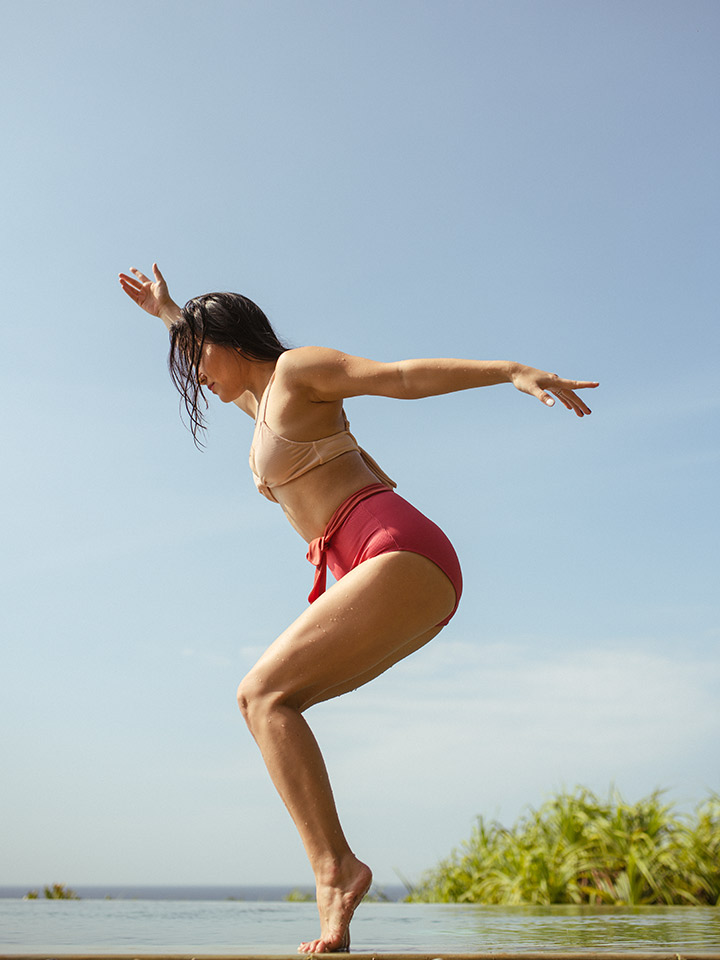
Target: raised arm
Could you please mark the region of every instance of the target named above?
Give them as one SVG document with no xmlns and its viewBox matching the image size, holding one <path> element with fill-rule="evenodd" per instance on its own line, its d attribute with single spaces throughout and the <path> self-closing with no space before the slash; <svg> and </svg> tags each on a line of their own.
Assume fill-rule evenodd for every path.
<svg viewBox="0 0 720 960">
<path fill-rule="evenodd" d="M 136 268 L 130 268 L 134 278 L 123 273 L 119 274 L 119 281 L 122 288 L 135 303 L 151 315 L 160 318 L 168 329 L 181 316 L 181 307 L 170 298 L 167 284 L 157 264 L 153 264 L 154 281 L 152 281 Z"/>
<path fill-rule="evenodd" d="M 567 408 L 581 417 L 592 412 L 575 391 L 598 387 L 598 382 L 571 380 L 513 361 L 489 361 L 445 358 L 405 360 L 393 363 L 381 363 L 322 348 L 309 347 L 289 352 L 283 357 L 286 375 L 307 390 L 316 400 L 329 401 L 358 395 L 377 395 L 405 399 L 414 399 L 509 382 L 522 392 L 536 397 L 549 406 L 553 406 L 555 396 Z"/>
</svg>

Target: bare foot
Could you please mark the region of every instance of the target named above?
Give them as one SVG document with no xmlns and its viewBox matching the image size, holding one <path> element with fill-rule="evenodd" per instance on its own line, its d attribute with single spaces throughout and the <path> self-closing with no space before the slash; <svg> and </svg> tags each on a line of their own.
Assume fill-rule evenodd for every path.
<svg viewBox="0 0 720 960">
<path fill-rule="evenodd" d="M 301 953 L 348 952 L 350 945 L 349 927 L 354 912 L 370 887 L 372 880 L 372 874 L 368 866 L 353 857 L 351 863 L 339 872 L 338 879 L 334 883 L 317 884 L 317 903 L 321 924 L 321 935 L 319 939 L 301 943 L 298 949 Z"/>
</svg>

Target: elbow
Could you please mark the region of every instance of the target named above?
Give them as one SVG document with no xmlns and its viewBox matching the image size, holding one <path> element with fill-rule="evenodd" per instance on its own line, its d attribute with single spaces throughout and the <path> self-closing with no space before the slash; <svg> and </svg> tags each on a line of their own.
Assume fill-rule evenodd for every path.
<svg viewBox="0 0 720 960">
<path fill-rule="evenodd" d="M 398 399 L 408 400 L 417 399 L 427 395 L 423 390 L 417 368 L 414 362 L 410 360 L 401 361 L 396 364 L 395 389 L 393 395 Z"/>
<path fill-rule="evenodd" d="M 405 360 L 397 364 L 399 388 L 396 396 L 401 399 L 412 400 L 433 396 L 446 391 L 443 385 L 438 379 L 439 368 L 436 361 L 416 360 Z"/>
</svg>

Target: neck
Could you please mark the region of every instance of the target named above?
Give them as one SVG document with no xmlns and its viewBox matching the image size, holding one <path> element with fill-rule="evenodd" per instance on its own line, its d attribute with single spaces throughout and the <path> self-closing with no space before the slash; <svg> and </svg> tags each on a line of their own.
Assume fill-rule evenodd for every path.
<svg viewBox="0 0 720 960">
<path fill-rule="evenodd" d="M 254 361 L 243 359 L 245 367 L 243 371 L 244 381 L 247 385 L 245 391 L 233 402 L 254 419 L 260 406 L 260 401 L 275 371 L 277 361 Z"/>
<path fill-rule="evenodd" d="M 256 404 L 260 404 L 260 400 L 268 385 L 275 371 L 277 360 L 271 361 L 249 361 L 249 368 L 247 374 L 247 392 L 251 394 L 255 398 Z"/>
</svg>

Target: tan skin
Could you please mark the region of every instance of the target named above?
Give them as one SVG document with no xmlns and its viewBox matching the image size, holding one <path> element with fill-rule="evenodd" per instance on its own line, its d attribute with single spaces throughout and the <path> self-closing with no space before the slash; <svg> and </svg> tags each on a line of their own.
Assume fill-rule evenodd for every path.
<svg viewBox="0 0 720 960">
<path fill-rule="evenodd" d="M 354 855 L 342 831 L 322 755 L 303 714 L 308 707 L 362 686 L 431 640 L 455 605 L 455 591 L 448 577 L 429 559 L 407 551 L 387 554 L 365 561 L 328 589 L 274 641 L 239 685 L 237 702 L 262 754 L 269 772 L 298 829 L 315 875 L 321 936 L 300 945 L 299 952 L 312 953 L 348 950 L 350 918 L 373 880 L 369 867 Z M 575 391 L 598 386 L 596 382 L 568 380 L 515 362 L 441 359 L 381 363 L 321 347 L 304 347 L 286 352 L 274 362 L 251 361 L 234 349 L 205 343 L 198 370 L 199 382 L 226 403 L 232 402 L 253 418 L 271 376 L 275 374 L 265 418 L 272 431 L 288 439 L 303 441 L 326 437 L 343 429 L 343 399 L 364 394 L 410 399 L 505 382 L 551 406 L 555 398 L 580 417 L 591 412 Z M 331 515 L 346 498 L 377 479 L 357 453 L 347 453 L 272 491 L 292 525 L 307 542 L 321 535 Z M 156 264 L 153 281 L 137 270 L 119 276 L 122 288 L 145 311 L 162 319 L 168 328 L 181 315 Z"/>
</svg>

